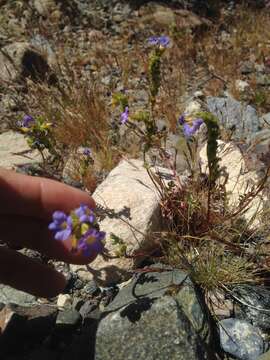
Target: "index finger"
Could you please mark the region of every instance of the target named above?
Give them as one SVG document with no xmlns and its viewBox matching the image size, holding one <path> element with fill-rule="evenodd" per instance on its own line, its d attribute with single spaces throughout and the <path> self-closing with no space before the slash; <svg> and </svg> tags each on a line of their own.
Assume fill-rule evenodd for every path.
<svg viewBox="0 0 270 360">
<path fill-rule="evenodd" d="M 4 169 L 0 169 L 0 214 L 15 214 L 50 220 L 52 213 L 56 210 L 60 210 L 67 213 L 81 204 L 87 205 L 91 208 L 95 208 L 95 202 L 87 193 L 80 190 L 59 182 L 45 178 L 35 177 L 19 174 L 13 171 Z"/>
</svg>

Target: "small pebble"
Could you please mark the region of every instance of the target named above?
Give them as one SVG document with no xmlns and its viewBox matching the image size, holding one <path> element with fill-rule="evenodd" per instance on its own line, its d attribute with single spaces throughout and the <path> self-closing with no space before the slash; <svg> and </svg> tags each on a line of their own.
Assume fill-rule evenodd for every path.
<svg viewBox="0 0 270 360">
<path fill-rule="evenodd" d="M 60 311 L 56 319 L 56 325 L 65 325 L 69 327 L 72 326 L 77 326 L 79 323 L 81 319 L 81 317 L 78 311 L 71 309 L 67 309 L 69 310 Z"/>
<path fill-rule="evenodd" d="M 81 308 L 84 304 L 84 300 L 82 300 L 82 299 L 78 297 L 74 297 L 72 305 L 72 308 L 78 311 L 80 311 Z"/>
<path fill-rule="evenodd" d="M 91 312 L 96 309 L 98 305 L 97 304 L 96 302 L 89 300 L 82 305 L 82 306 L 79 311 L 83 319 L 88 318 Z"/>
<path fill-rule="evenodd" d="M 57 299 L 57 306 L 58 308 L 62 308 L 71 307 L 72 301 L 72 299 L 70 295 L 68 294 L 60 294 Z"/>
<path fill-rule="evenodd" d="M 100 288 L 99 288 L 94 280 L 91 280 L 93 281 L 89 281 L 84 287 L 83 290 L 87 295 L 94 296 L 98 295 L 101 291 Z"/>
<path fill-rule="evenodd" d="M 84 286 L 84 282 L 80 279 L 79 278 L 75 281 L 74 285 L 74 289 L 79 290 L 81 290 Z"/>
</svg>

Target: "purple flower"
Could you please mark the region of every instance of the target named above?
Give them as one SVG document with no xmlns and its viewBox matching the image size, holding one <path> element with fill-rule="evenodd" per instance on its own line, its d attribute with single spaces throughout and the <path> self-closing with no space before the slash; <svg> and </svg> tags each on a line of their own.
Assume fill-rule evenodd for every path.
<svg viewBox="0 0 270 360">
<path fill-rule="evenodd" d="M 24 127 L 29 128 L 32 124 L 33 122 L 34 124 L 35 120 L 32 116 L 28 115 L 26 115 L 23 117 L 22 124 L 21 122 L 22 127 Z"/>
<path fill-rule="evenodd" d="M 86 146 L 83 150 L 83 155 L 88 156 L 92 155 L 91 154 L 91 149 L 87 147 Z"/>
<path fill-rule="evenodd" d="M 197 119 L 193 121 L 192 126 L 191 126 L 186 123 L 183 124 L 183 128 L 184 136 L 187 138 L 189 138 L 195 134 L 199 129 L 203 122 L 203 120 L 201 119 Z"/>
<path fill-rule="evenodd" d="M 82 204 L 79 208 L 75 209 L 74 213 L 78 216 L 80 222 L 83 223 L 94 223 L 95 221 L 95 216 L 92 210 L 86 205 Z"/>
<path fill-rule="evenodd" d="M 184 135 L 186 138 L 190 138 L 194 133 L 193 127 L 192 127 L 186 123 L 184 124 L 183 125 L 183 129 Z"/>
<path fill-rule="evenodd" d="M 125 108 L 125 111 L 121 113 L 120 120 L 120 121 L 122 125 L 126 123 L 128 121 L 129 115 L 129 109 L 127 105 Z"/>
<path fill-rule="evenodd" d="M 159 38 L 159 42 L 160 46 L 164 47 L 168 47 L 168 46 L 170 42 L 170 40 L 168 36 L 160 36 Z"/>
<path fill-rule="evenodd" d="M 193 122 L 193 126 L 195 130 L 195 131 L 199 130 L 200 127 L 203 123 L 204 122 L 203 119 L 199 118 L 197 120 L 196 118 Z"/>
<path fill-rule="evenodd" d="M 72 218 L 61 211 L 55 211 L 53 214 L 53 222 L 49 224 L 48 228 L 51 230 L 55 231 L 55 239 L 58 240 L 64 241 L 68 239 L 71 236 L 72 232 Z"/>
<path fill-rule="evenodd" d="M 170 42 L 170 38 L 167 36 L 153 36 L 149 38 L 148 41 L 150 45 L 158 45 L 165 48 L 168 47 L 168 46 Z"/>
<path fill-rule="evenodd" d="M 153 36 L 149 38 L 148 41 L 150 45 L 157 45 L 158 43 L 158 36 Z"/>
<path fill-rule="evenodd" d="M 184 135 L 186 138 L 190 138 L 192 136 L 198 131 L 200 127 L 203 123 L 204 122 L 203 119 L 200 118 L 196 119 L 192 122 L 192 126 L 189 125 L 185 120 L 185 116 L 183 115 L 181 115 L 178 120 L 178 123 L 183 126 L 183 131 Z"/>
<path fill-rule="evenodd" d="M 89 230 L 80 238 L 78 246 L 78 250 L 82 250 L 82 251 L 85 256 L 90 256 L 92 252 L 94 254 L 101 253 L 104 247 L 102 241 L 105 237 L 105 232 L 99 231 L 93 228 Z"/>
<path fill-rule="evenodd" d="M 185 123 L 185 116 L 183 115 L 181 115 L 178 120 L 179 124 L 182 125 Z"/>
</svg>

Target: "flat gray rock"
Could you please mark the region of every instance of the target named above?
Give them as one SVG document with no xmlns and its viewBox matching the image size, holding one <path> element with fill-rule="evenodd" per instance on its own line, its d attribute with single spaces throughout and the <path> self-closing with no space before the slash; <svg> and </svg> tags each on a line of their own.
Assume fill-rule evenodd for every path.
<svg viewBox="0 0 270 360">
<path fill-rule="evenodd" d="M 202 299 L 197 295 L 192 283 L 185 273 L 175 270 L 165 272 L 151 272 L 138 275 L 128 284 L 122 288 L 112 303 L 107 306 L 102 319 L 98 326 L 96 338 L 95 360 L 105 360 L 109 359 L 126 360 L 140 359 L 149 360 L 162 360 L 166 359 L 175 360 L 197 360 L 208 359 L 209 354 L 213 355 L 213 349 L 210 350 L 210 328 L 207 316 L 207 312 L 203 305 Z"/>
<path fill-rule="evenodd" d="M 146 296 L 151 299 L 155 299 L 164 295 L 167 291 L 169 286 L 179 286 L 184 283 L 192 285 L 186 273 L 181 272 L 177 270 L 165 270 L 166 268 L 161 272 L 155 272 L 143 273 L 136 276 L 129 282 L 127 286 L 123 286 L 120 292 L 114 299 L 105 309 L 106 313 L 107 312 L 115 311 L 135 301 L 136 301 L 137 297 L 142 297 Z M 164 265 L 153 265 L 152 268 L 162 269 Z"/>
<path fill-rule="evenodd" d="M 268 346 L 267 342 L 265 342 L 259 329 L 255 327 L 249 323 L 243 320 L 233 319 L 235 318 L 228 318 L 230 319 L 225 319 L 219 322 L 220 338 L 221 345 L 224 351 L 234 356 L 238 359 L 243 360 L 256 360 L 260 355 L 264 353 Z"/>
<path fill-rule="evenodd" d="M 0 284 L 0 303 L 8 304 L 11 303 L 23 306 L 30 306 L 34 304 L 36 304 L 36 297 L 27 293 L 15 289 L 11 287 Z"/>
<path fill-rule="evenodd" d="M 76 327 L 79 323 L 81 319 L 79 312 L 74 309 L 67 309 L 63 311 L 61 311 L 59 312 L 57 317 L 56 320 L 56 325 L 61 325 L 69 327 Z"/>
</svg>

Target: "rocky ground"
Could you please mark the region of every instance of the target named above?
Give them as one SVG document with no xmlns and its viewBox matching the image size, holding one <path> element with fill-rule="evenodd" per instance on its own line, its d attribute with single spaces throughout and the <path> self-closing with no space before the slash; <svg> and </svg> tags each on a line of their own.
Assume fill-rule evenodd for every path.
<svg viewBox="0 0 270 360">
<path fill-rule="evenodd" d="M 270 135 L 270 102 L 267 97 L 270 84 L 270 57 L 269 38 L 263 39 L 260 54 L 245 49 L 245 57 L 237 59 L 237 72 L 227 70 L 226 55 L 220 69 L 216 55 L 216 67 L 202 59 L 203 55 L 182 42 L 188 40 L 191 33 L 199 37 L 221 17 L 217 32 L 215 55 L 223 50 L 227 54 L 235 50 L 234 36 L 226 22 L 237 9 L 237 1 L 224 2 L 220 8 L 215 1 L 198 0 L 152 1 L 105 1 L 62 0 L 0 1 L 1 10 L 0 19 L 0 165 L 26 173 L 46 175 L 39 166 L 41 159 L 39 153 L 31 152 L 23 135 L 14 131 L 23 115 L 31 111 L 38 114 L 44 102 L 41 97 L 32 98 L 32 83 L 38 83 L 53 90 L 70 77 L 69 68 L 73 69 L 78 77 L 100 85 L 105 104 L 109 104 L 113 92 L 127 90 L 135 108 L 143 108 L 148 98 L 144 76 L 145 69 L 135 59 L 140 56 L 144 65 L 143 54 L 147 52 L 146 39 L 151 35 L 165 31 L 172 37 L 175 53 L 184 46 L 185 54 L 175 58 L 187 72 L 178 76 L 174 71 L 177 61 L 170 70 L 168 59 L 164 80 L 182 84 L 175 87 L 172 97 L 162 88 L 162 105 L 175 113 L 206 109 L 217 116 L 231 145 L 229 154 L 223 157 L 223 165 L 231 176 L 228 185 L 238 195 L 244 185 L 238 183 L 237 172 L 244 168 L 249 173 L 243 181 L 256 183 L 269 163 Z M 10 360 L 73 359 L 177 359 L 269 359 L 270 307 L 270 292 L 267 287 L 243 284 L 235 287 L 227 298 L 214 294 L 220 301 L 209 306 L 200 290 L 185 272 L 139 257 L 135 263 L 129 259 L 105 259 L 99 256 L 90 267 L 69 265 L 42 258 L 37 252 L 21 249 L 25 254 L 55 267 L 66 275 L 69 281 L 64 293 L 53 299 L 41 299 L 2 285 L 0 289 L 0 330 L 1 358 Z M 114 233 L 125 241 L 132 256 L 141 251 L 150 251 L 154 246 L 144 234 L 160 231 L 162 227 L 158 195 L 140 159 L 136 158 L 129 161 L 123 160 L 110 172 L 105 170 L 92 192 L 98 206 L 101 228 L 108 233 Z M 177 139 L 168 116 L 160 119 L 158 126 L 168 126 L 168 150 L 173 151 Z M 250 2 L 252 11 L 269 11 L 264 1 Z M 156 170 L 166 180 L 170 179 L 170 170 L 160 166 Z M 68 171 L 64 168 L 59 180 L 70 182 Z M 176 167 L 179 172 L 183 171 L 184 163 L 180 160 Z M 184 57 L 188 54 L 197 58 L 193 61 Z M 252 204 L 248 217 L 257 205 Z M 112 124 L 116 115 L 111 112 Z M 114 250 L 109 242 L 108 249 Z M 177 103 L 171 100 L 177 96 Z"/>
</svg>

